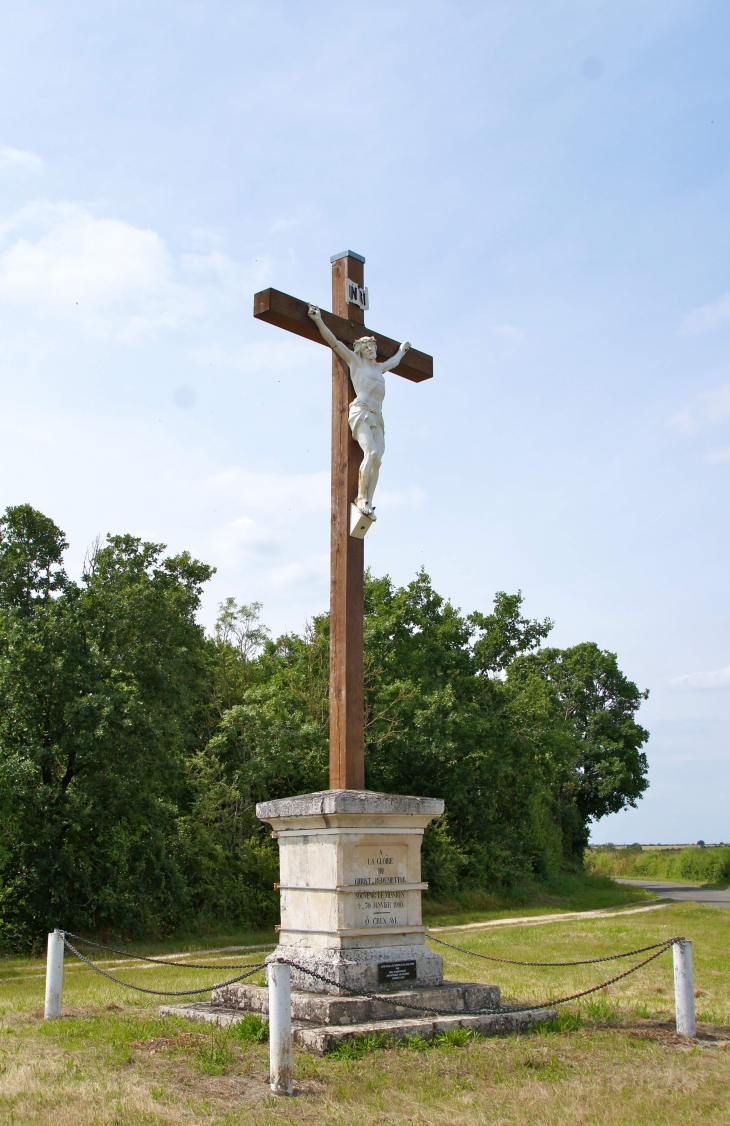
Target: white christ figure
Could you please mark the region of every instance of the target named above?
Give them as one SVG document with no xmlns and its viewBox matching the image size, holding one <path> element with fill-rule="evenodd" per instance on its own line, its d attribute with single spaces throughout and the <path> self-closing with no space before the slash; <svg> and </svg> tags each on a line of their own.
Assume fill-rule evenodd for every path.
<svg viewBox="0 0 730 1126">
<path fill-rule="evenodd" d="M 410 347 L 409 341 L 402 343 L 397 353 L 385 362 L 377 362 L 377 345 L 375 337 L 364 337 L 354 342 L 353 351 L 337 339 L 323 321 L 319 307 L 310 304 L 309 316 L 316 324 L 324 340 L 348 366 L 351 380 L 356 396 L 350 405 L 348 420 L 352 435 L 363 450 L 363 459 L 359 470 L 358 493 L 355 503 L 358 509 L 372 520 L 376 519 L 374 511 L 373 500 L 385 447 L 382 405 L 385 394 L 385 382 L 383 373 L 397 367 Z"/>
</svg>

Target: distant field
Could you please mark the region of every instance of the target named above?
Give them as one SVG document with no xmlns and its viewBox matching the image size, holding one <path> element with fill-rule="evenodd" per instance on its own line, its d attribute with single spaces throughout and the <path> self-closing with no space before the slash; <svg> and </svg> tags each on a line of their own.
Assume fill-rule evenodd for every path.
<svg viewBox="0 0 730 1126">
<path fill-rule="evenodd" d="M 676 842 L 671 844 L 663 843 L 650 843 L 644 844 L 638 843 L 638 848 L 645 850 L 677 850 L 695 847 L 695 842 Z M 625 850 L 637 849 L 637 844 L 606 844 L 604 845 L 594 845 L 590 847 L 594 849 Z M 725 847 L 724 842 L 717 843 L 706 843 L 699 847 L 703 847 L 711 849 L 719 847 Z"/>
<path fill-rule="evenodd" d="M 730 846 L 724 846 L 708 848 L 684 847 L 671 848 L 666 846 L 641 848 L 633 846 L 628 848 L 592 848 L 587 851 L 586 862 L 588 870 L 596 875 L 629 878 L 664 879 L 724 887 L 730 886 Z"/>
</svg>

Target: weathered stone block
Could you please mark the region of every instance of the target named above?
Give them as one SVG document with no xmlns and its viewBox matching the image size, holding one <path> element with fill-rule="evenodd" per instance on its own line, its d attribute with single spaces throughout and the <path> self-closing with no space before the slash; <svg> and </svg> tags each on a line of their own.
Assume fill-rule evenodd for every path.
<svg viewBox="0 0 730 1126">
<path fill-rule="evenodd" d="M 425 946 L 420 894 L 428 886 L 421 881 L 421 846 L 424 828 L 444 810 L 442 799 L 346 790 L 315 793 L 258 804 L 257 816 L 271 825 L 280 850 L 281 923 L 278 949 L 266 961 L 284 957 L 300 969 L 292 969 L 292 984 L 296 989 L 337 994 L 346 990 L 369 991 L 401 988 L 396 965 L 393 981 L 384 976 L 383 965 L 402 963 L 403 974 L 420 986 L 437 986 L 443 979 L 443 960 Z"/>
<path fill-rule="evenodd" d="M 498 1010 L 500 1006 L 500 991 L 498 986 L 453 982 L 446 982 L 435 988 L 400 990 L 376 999 L 318 994 L 300 990 L 291 990 L 292 1020 L 310 1022 L 320 1025 L 352 1025 L 364 1022 L 399 1019 L 417 1015 L 418 1010 L 433 1009 L 433 1013 L 424 1013 L 430 1019 L 437 1014 L 462 1013 L 480 1009 Z M 268 1015 L 268 991 L 266 987 L 242 983 L 213 990 L 211 1001 L 213 1006 L 220 1009 L 255 1012 L 264 1015 Z M 416 1009 L 403 1008 L 398 1002 L 413 1005 Z"/>
</svg>

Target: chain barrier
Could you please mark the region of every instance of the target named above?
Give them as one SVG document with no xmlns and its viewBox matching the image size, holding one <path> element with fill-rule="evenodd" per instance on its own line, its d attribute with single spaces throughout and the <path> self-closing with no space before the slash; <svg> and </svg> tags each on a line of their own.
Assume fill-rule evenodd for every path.
<svg viewBox="0 0 730 1126">
<path fill-rule="evenodd" d="M 484 1015 L 502 1013 L 518 1014 L 532 1012 L 570 1002 L 599 991 L 629 976 L 665 953 L 676 943 L 683 940 L 677 938 L 672 938 L 664 943 L 645 948 L 639 953 L 649 949 L 656 949 L 656 953 L 628 970 L 601 984 L 559 999 L 554 999 L 524 1008 L 483 1008 L 471 1010 L 440 1010 L 435 1007 L 426 1007 L 395 1000 L 388 994 L 372 994 L 350 989 L 333 980 L 295 963 L 284 959 L 275 959 L 280 964 L 285 964 L 318 980 L 342 990 L 351 995 L 365 998 L 372 1001 L 386 1001 L 398 1007 L 420 1012 L 435 1014 L 439 1016 L 470 1015 Z M 579 962 L 574 964 L 579 965 L 588 963 Z M 473 953 L 468 950 L 463 953 Z"/>
<path fill-rule="evenodd" d="M 681 939 L 675 938 L 624 953 L 584 960 L 568 962 L 537 962 L 519 961 L 491 956 L 464 949 L 439 939 L 429 934 L 428 940 L 439 944 L 455 951 L 488 961 L 526 967 L 568 967 L 594 964 L 626 958 L 675 944 Z"/>
<path fill-rule="evenodd" d="M 63 932 L 69 937 L 86 945 L 111 952 L 123 957 L 137 961 L 142 961 L 158 965 L 195 969 L 219 969 L 221 965 L 214 965 L 167 961 L 163 959 L 143 956 L 95 942 L 69 932 Z M 237 964 L 226 967 L 232 969 L 247 969 L 249 964 Z"/>
<path fill-rule="evenodd" d="M 166 997 L 179 997 L 197 995 L 205 993 L 237 983 L 254 975 L 265 967 L 265 963 L 250 968 L 248 972 L 227 981 L 197 989 L 178 991 L 161 991 L 140 987 L 122 981 L 98 967 L 78 951 L 68 940 L 64 931 L 63 937 L 65 946 L 81 961 L 98 974 L 120 986 L 143 994 Z"/>
<path fill-rule="evenodd" d="M 409 1009 L 420 1012 L 444 1015 L 437 1008 L 420 1006 L 394 1000 L 391 994 L 374 994 L 365 992 L 347 987 L 336 981 L 307 968 L 285 959 L 276 958 L 276 962 L 290 967 L 348 994 L 354 996 L 377 1002 L 382 1001 L 392 1004 L 397 1007 Z M 495 1012 L 499 1010 L 483 1009 L 474 1012 Z"/>
<path fill-rule="evenodd" d="M 634 973 L 665 953 L 679 940 L 673 938 L 648 958 L 621 974 L 601 984 L 565 997 L 544 1002 L 535 1008 L 545 1008 L 564 1004 L 602 990 Z M 510 1011 L 514 1013 L 531 1012 L 534 1008 L 512 1009 Z"/>
<path fill-rule="evenodd" d="M 489 961 L 529 967 L 563 967 L 595 964 L 632 956 L 652 950 L 653 954 L 628 970 L 598 985 L 561 998 L 553 999 L 525 1008 L 484 1008 L 457 1011 L 463 1015 L 485 1015 L 501 1013 L 519 1014 L 532 1012 L 570 1002 L 600 991 L 636 972 L 666 952 L 683 939 L 675 937 L 663 942 L 621 954 L 572 962 L 523 962 L 488 956 L 453 945 L 429 935 L 429 939 L 458 952 Z M 70 932 L 62 932 L 64 944 L 78 959 L 98 974 L 120 986 L 143 994 L 168 997 L 179 997 L 203 994 L 235 984 L 252 976 L 266 967 L 266 962 L 253 967 L 233 966 L 229 968 L 246 968 L 248 972 L 226 981 L 200 989 L 177 991 L 159 991 L 136 986 L 122 981 L 98 967 L 75 948 L 69 940 L 70 937 L 99 949 L 107 950 L 132 959 L 174 968 L 215 969 L 220 967 L 205 964 L 173 963 L 158 959 L 142 957 L 82 938 Z M 364 998 L 371 1001 L 388 1003 L 398 1008 L 441 1016 L 457 1015 L 453 1010 L 441 1010 L 433 1006 L 422 1006 L 395 999 L 391 993 L 369 993 L 349 988 L 336 981 L 287 959 L 277 958 L 276 961 L 350 995 Z"/>
</svg>

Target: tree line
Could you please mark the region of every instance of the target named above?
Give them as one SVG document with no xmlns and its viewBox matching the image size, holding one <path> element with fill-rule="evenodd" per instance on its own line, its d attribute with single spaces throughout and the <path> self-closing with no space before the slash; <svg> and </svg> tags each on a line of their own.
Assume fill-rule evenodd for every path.
<svg viewBox="0 0 730 1126">
<path fill-rule="evenodd" d="M 80 581 L 71 581 L 62 564 L 68 542 L 53 521 L 28 505 L 9 507 L 0 521 L 0 943 L 16 950 L 33 944 L 52 927 L 140 936 L 211 921 L 260 926 L 277 918 L 277 854 L 267 829 L 255 818 L 255 802 L 328 788 L 328 615 L 317 616 L 299 633 L 272 638 L 260 619 L 261 605 L 225 601 L 211 636 L 196 621 L 202 590 L 214 569 L 184 553 L 166 557 L 164 547 L 127 535 L 109 536 L 89 552 Z M 553 623 L 523 618 L 521 594 L 497 593 L 491 613 L 463 614 L 437 593 L 423 570 L 405 588 L 368 574 L 365 587 L 366 788 L 444 797 L 447 812 L 425 832 L 424 876 L 437 899 L 468 889 L 506 889 L 526 880 L 547 881 L 581 867 L 591 821 L 635 803 L 647 786 L 646 730 L 634 718 L 646 694 L 622 674 L 615 655 L 590 642 L 559 650 L 545 644 Z"/>
</svg>

